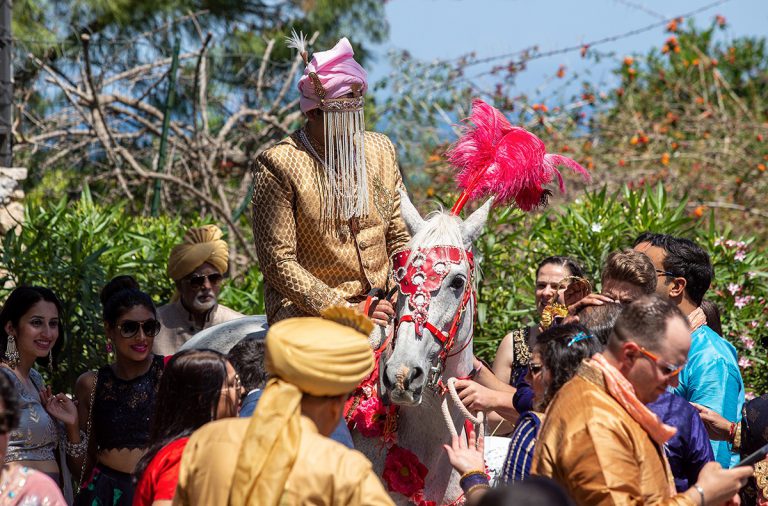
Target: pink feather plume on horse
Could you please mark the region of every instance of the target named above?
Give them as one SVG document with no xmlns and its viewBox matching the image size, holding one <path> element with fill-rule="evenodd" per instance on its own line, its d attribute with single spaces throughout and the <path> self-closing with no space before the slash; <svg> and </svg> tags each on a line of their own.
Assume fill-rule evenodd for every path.
<svg viewBox="0 0 768 506">
<path fill-rule="evenodd" d="M 588 181 L 590 177 L 586 169 L 575 161 L 562 155 L 546 153 L 545 145 L 538 137 L 522 128 L 512 126 L 502 113 L 480 99 L 475 99 L 473 103 L 471 116 L 467 119 L 473 124 L 449 151 L 447 155 L 450 162 L 459 169 L 457 180 L 459 187 L 464 190 L 451 211 L 456 216 L 467 202 L 485 196 L 495 196 L 495 205 L 509 204 L 513 199 L 520 209 L 528 212 L 544 202 L 547 191 L 544 187 L 556 177 L 561 192 L 565 191 L 562 175 L 556 167 L 563 165 L 580 174 Z"/>
</svg>

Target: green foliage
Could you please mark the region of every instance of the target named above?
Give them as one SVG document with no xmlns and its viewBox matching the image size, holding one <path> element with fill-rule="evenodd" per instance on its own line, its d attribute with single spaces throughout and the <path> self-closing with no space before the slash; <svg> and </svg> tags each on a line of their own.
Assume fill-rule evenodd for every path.
<svg viewBox="0 0 768 506">
<path fill-rule="evenodd" d="M 107 363 L 107 358 L 99 293 L 108 280 L 119 274 L 129 274 L 136 278 L 143 290 L 150 294 L 158 305 L 167 302 L 173 294 L 174 285 L 166 273 L 167 260 L 173 246 L 181 241 L 186 228 L 202 223 L 182 223 L 178 217 L 161 216 L 156 218 L 133 217 L 126 213 L 124 205 L 119 203 L 104 207 L 95 203 L 87 186 L 79 200 L 69 202 L 66 198 L 41 204 L 27 204 L 23 229 L 18 234 L 12 230 L 4 237 L 0 254 L 0 269 L 4 274 L 2 300 L 15 285 L 28 284 L 47 286 L 54 290 L 64 304 L 65 345 L 58 359 L 59 366 L 50 379 L 57 390 L 70 390 L 79 373 Z M 222 302 L 235 309 L 249 313 L 263 312 L 262 277 L 253 269 L 244 275 L 227 283 L 222 291 Z"/>
<path fill-rule="evenodd" d="M 689 216 L 685 210 L 687 201 L 672 201 L 662 185 L 635 190 L 625 188 L 612 194 L 604 188 L 586 193 L 561 211 L 524 216 L 519 211 L 507 209 L 496 211 L 489 221 L 488 230 L 476 244 L 483 257 L 481 266 L 483 277 L 478 296 L 479 323 L 475 337 L 476 353 L 491 360 L 502 337 L 515 328 L 532 323 L 535 317 L 533 291 L 535 270 L 539 261 L 549 255 L 568 255 L 579 259 L 597 289 L 603 260 L 612 251 L 631 246 L 636 236 L 647 230 L 692 238 L 711 253 L 716 272 L 716 279 L 707 297 L 720 307 L 725 334 L 737 348 L 741 356 L 756 364 L 764 364 L 766 344 L 759 341 L 768 323 L 768 314 L 763 309 L 768 293 L 768 267 L 764 255 L 752 247 L 754 239 L 733 237 L 729 229 L 718 229 L 710 217 L 710 226 Z M 742 369 L 746 384 L 760 393 L 768 389 L 768 368 L 751 366 Z"/>
</svg>

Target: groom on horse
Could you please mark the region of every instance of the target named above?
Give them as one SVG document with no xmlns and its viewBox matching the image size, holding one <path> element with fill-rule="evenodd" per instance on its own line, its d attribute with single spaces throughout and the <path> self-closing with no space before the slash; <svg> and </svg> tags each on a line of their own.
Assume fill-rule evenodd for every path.
<svg viewBox="0 0 768 506">
<path fill-rule="evenodd" d="M 367 313 L 378 325 L 387 325 L 394 315 L 393 305 L 382 297 L 371 300 L 367 295 L 371 289 L 388 289 L 389 256 L 406 245 L 409 237 L 400 214 L 400 197 L 397 189 L 403 186 L 392 142 L 385 135 L 365 131 L 363 112 L 367 73 L 355 60 L 352 47 L 346 38 L 341 39 L 333 49 L 315 54 L 309 59 L 304 37 L 295 33 L 288 45 L 297 49 L 307 67 L 298 85 L 301 111 L 306 115 L 306 125 L 258 156 L 254 173 L 253 226 L 256 251 L 265 281 L 266 314 L 269 324 L 294 316 L 315 316 L 332 305 L 347 305 Z"/>
</svg>

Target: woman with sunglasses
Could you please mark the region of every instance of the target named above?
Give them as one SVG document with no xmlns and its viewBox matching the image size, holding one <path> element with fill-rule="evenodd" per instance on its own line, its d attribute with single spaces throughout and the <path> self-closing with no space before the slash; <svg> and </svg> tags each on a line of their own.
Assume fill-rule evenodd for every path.
<svg viewBox="0 0 768 506">
<path fill-rule="evenodd" d="M 137 465 L 135 473 L 138 483 L 133 501 L 133 506 L 145 506 L 170 504 L 175 492 L 182 454 L 191 434 L 197 429 L 210 421 L 237 416 L 241 397 L 244 392 L 234 368 L 222 354 L 211 350 L 186 350 L 173 355 L 167 364 L 158 391 L 156 412 L 153 418 L 149 449 Z"/>
<path fill-rule="evenodd" d="M 54 366 L 53 357 L 61 346 L 61 304 L 57 296 L 48 288 L 32 286 L 19 286 L 9 295 L 0 313 L 0 350 L 2 357 L 2 375 L 10 381 L 18 391 L 20 415 L 18 427 L 11 431 L 7 451 L 4 458 L 5 463 L 13 462 L 43 472 L 59 483 L 67 496 L 71 498 L 72 492 L 69 470 L 82 464 L 86 443 L 79 427 L 77 409 L 71 399 L 63 393 L 53 395 L 50 388 L 45 386 L 41 375 L 34 367 L 35 363 L 50 368 Z"/>
<path fill-rule="evenodd" d="M 504 465 L 501 479 L 508 483 L 524 480 L 529 476 L 535 441 L 547 407 L 560 388 L 574 376 L 582 361 L 601 351 L 604 345 L 584 327 L 577 324 L 569 324 L 549 328 L 537 336 L 533 346 L 526 379 L 531 386 L 534 393 L 534 409 L 521 414 L 511 438 L 508 452 Z"/>
<path fill-rule="evenodd" d="M 88 461 L 81 469 L 81 487 L 74 505 L 88 506 L 101 505 L 119 506 L 132 504 L 134 487 L 131 475 L 149 445 L 150 421 L 155 410 L 157 393 L 164 366 L 163 357 L 152 354 L 153 340 L 162 327 L 156 317 L 156 309 L 150 297 L 140 290 L 135 280 L 129 276 L 120 276 L 110 281 L 101 292 L 101 298 L 108 350 L 114 350 L 115 361 L 97 370 L 85 373 L 79 378 L 76 387 L 81 426 L 89 435 Z"/>
<path fill-rule="evenodd" d="M 44 473 L 36 470 L 28 466 L 17 463 L 3 465 L 0 475 L 0 504 L 7 506 L 63 506 L 67 504 L 56 482 Z M 7 456 L 13 432 L 18 426 L 21 414 L 20 401 L 13 383 L 6 375 L 0 374 L 0 459 Z"/>
</svg>

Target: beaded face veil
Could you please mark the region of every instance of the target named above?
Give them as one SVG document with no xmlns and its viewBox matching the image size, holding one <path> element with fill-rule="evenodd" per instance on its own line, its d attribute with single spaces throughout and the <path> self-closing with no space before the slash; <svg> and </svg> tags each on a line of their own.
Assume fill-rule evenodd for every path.
<svg viewBox="0 0 768 506">
<path fill-rule="evenodd" d="M 352 218 L 359 218 L 368 214 L 367 176 L 364 152 L 364 95 L 366 87 L 366 73 L 353 58 L 354 53 L 348 40 L 344 38 L 331 50 L 313 54 L 311 60 L 306 49 L 306 41 L 303 35 L 294 32 L 287 45 L 298 50 L 306 66 L 304 74 L 299 83 L 302 112 L 307 112 L 317 107 L 323 112 L 324 134 L 322 158 L 311 145 L 304 131 L 299 134 L 304 147 L 325 167 L 328 182 L 323 188 L 323 218 L 333 221 L 346 221 Z"/>
</svg>

